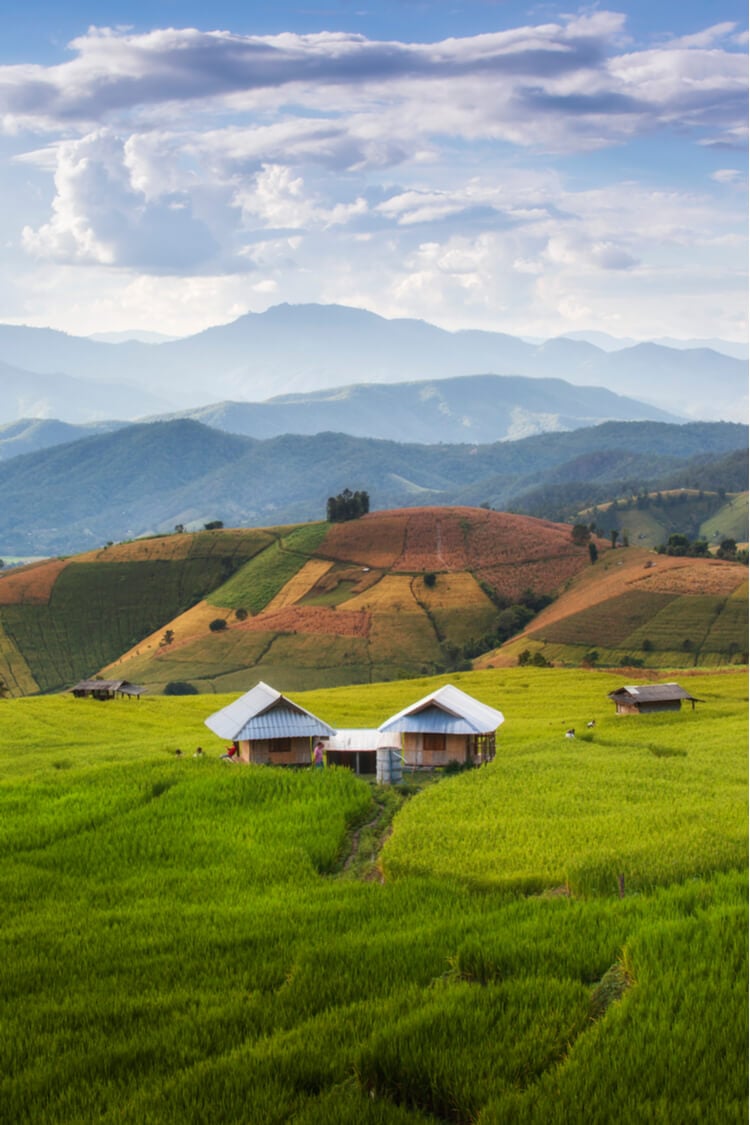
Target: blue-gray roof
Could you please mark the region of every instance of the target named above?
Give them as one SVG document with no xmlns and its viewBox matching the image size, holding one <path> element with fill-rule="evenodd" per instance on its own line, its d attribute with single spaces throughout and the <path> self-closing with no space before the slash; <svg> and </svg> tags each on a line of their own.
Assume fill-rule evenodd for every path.
<svg viewBox="0 0 750 1125">
<path fill-rule="evenodd" d="M 310 712 L 289 700 L 261 681 L 252 689 L 224 708 L 205 719 L 205 725 L 221 738 L 233 741 L 239 741 L 293 737 L 315 737 L 334 734 L 333 728 Z"/>
<path fill-rule="evenodd" d="M 495 731 L 505 720 L 501 712 L 478 701 L 453 685 L 446 685 L 406 708 L 383 723 L 379 729 L 384 732 L 388 731 L 457 734 L 486 734 Z"/>
</svg>

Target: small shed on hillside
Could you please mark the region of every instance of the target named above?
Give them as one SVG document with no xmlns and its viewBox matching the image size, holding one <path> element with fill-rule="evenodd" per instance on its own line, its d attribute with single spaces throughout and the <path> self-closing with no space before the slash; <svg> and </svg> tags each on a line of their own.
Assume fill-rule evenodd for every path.
<svg viewBox="0 0 750 1125">
<path fill-rule="evenodd" d="M 144 692 L 143 688 L 124 680 L 87 679 L 81 681 L 68 690 L 78 698 L 94 698 L 100 700 L 112 699 L 118 696 L 132 698 L 138 698 Z"/>
<path fill-rule="evenodd" d="M 313 741 L 335 733 L 332 727 L 261 681 L 249 691 L 227 706 L 207 718 L 204 724 L 222 739 L 233 742 L 241 761 L 259 764 L 310 765 Z"/>
<path fill-rule="evenodd" d="M 617 714 L 642 714 L 667 711 L 679 711 L 683 700 L 690 701 L 694 711 L 695 703 L 700 701 L 676 683 L 637 685 L 625 686 L 609 693 L 608 697 L 615 703 Z"/>
<path fill-rule="evenodd" d="M 384 733 L 399 732 L 405 768 L 424 768 L 445 766 L 454 761 L 464 764 L 482 765 L 495 757 L 495 732 L 505 719 L 501 712 L 478 701 L 453 685 L 445 685 L 385 721 L 378 729 Z"/>
</svg>

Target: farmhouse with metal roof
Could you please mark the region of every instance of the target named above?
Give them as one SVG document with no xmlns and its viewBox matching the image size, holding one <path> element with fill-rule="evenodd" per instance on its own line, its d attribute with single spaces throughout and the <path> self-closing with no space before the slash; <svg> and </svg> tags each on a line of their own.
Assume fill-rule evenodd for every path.
<svg viewBox="0 0 750 1125">
<path fill-rule="evenodd" d="M 68 690 L 78 698 L 88 697 L 103 700 L 114 699 L 117 695 L 129 697 L 138 697 L 143 693 L 144 689 L 125 680 L 88 679 L 81 681 Z"/>
<path fill-rule="evenodd" d="M 398 732 L 401 736 L 402 751 L 406 767 L 427 767 L 444 766 L 453 761 L 481 765 L 495 757 L 495 732 L 505 719 L 501 712 L 478 701 L 453 685 L 445 685 L 385 721 L 379 728 L 381 732 Z"/>
<path fill-rule="evenodd" d="M 335 734 L 333 728 L 261 681 L 255 687 L 227 706 L 207 718 L 204 724 L 218 736 L 234 743 L 241 761 L 262 764 L 309 765 L 311 760 L 312 742 L 323 736 Z"/>
<path fill-rule="evenodd" d="M 689 700 L 694 710 L 697 699 L 676 683 L 650 685 L 626 686 L 609 693 L 608 697 L 616 704 L 616 714 L 641 714 L 665 711 L 679 711 L 683 700 Z"/>
</svg>

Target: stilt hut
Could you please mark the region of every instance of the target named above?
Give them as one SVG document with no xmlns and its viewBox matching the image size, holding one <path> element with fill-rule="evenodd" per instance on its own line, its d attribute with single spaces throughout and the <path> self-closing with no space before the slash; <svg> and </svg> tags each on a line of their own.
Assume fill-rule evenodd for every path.
<svg viewBox="0 0 750 1125">
<path fill-rule="evenodd" d="M 495 757 L 495 732 L 505 719 L 501 712 L 478 701 L 453 685 L 446 685 L 386 720 L 378 729 L 384 733 L 399 733 L 405 767 L 413 769 L 443 767 L 451 763 L 482 765 Z"/>
<path fill-rule="evenodd" d="M 261 681 L 253 688 L 232 703 L 207 718 L 204 724 L 222 739 L 232 742 L 237 749 L 239 760 L 258 764 L 309 765 L 311 761 L 312 743 L 321 737 L 335 734 L 332 727 Z"/>
<path fill-rule="evenodd" d="M 617 714 L 643 714 L 667 711 L 679 711 L 683 700 L 690 701 L 693 711 L 698 700 L 676 683 L 663 684 L 637 685 L 625 686 L 609 693 L 608 697 L 615 703 Z"/>
</svg>

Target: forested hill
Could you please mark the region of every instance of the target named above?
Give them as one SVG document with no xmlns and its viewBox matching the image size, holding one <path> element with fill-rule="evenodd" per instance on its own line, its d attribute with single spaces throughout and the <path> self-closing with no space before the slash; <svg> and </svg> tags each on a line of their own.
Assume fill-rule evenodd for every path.
<svg viewBox="0 0 750 1125">
<path fill-rule="evenodd" d="M 748 446 L 748 427 L 733 423 L 692 423 L 618 422 L 567 432 L 538 435 L 518 442 L 483 445 L 423 445 L 394 443 L 330 433 L 306 437 L 287 435 L 263 441 L 219 432 L 191 420 L 134 425 L 1 463 L 0 486 L 4 500 L 0 513 L 0 553 L 30 555 L 70 553 L 107 542 L 172 530 L 176 524 L 197 527 L 217 518 L 229 526 L 255 526 L 323 518 L 327 498 L 346 488 L 368 490 L 372 510 L 418 504 L 483 503 L 499 509 L 523 508 L 523 496 L 530 490 L 572 479 L 597 484 L 627 480 L 634 486 L 659 487 L 663 478 L 687 471 L 696 457 L 705 473 L 715 460 Z M 743 488 L 745 484 L 729 481 L 720 487 Z"/>
</svg>

